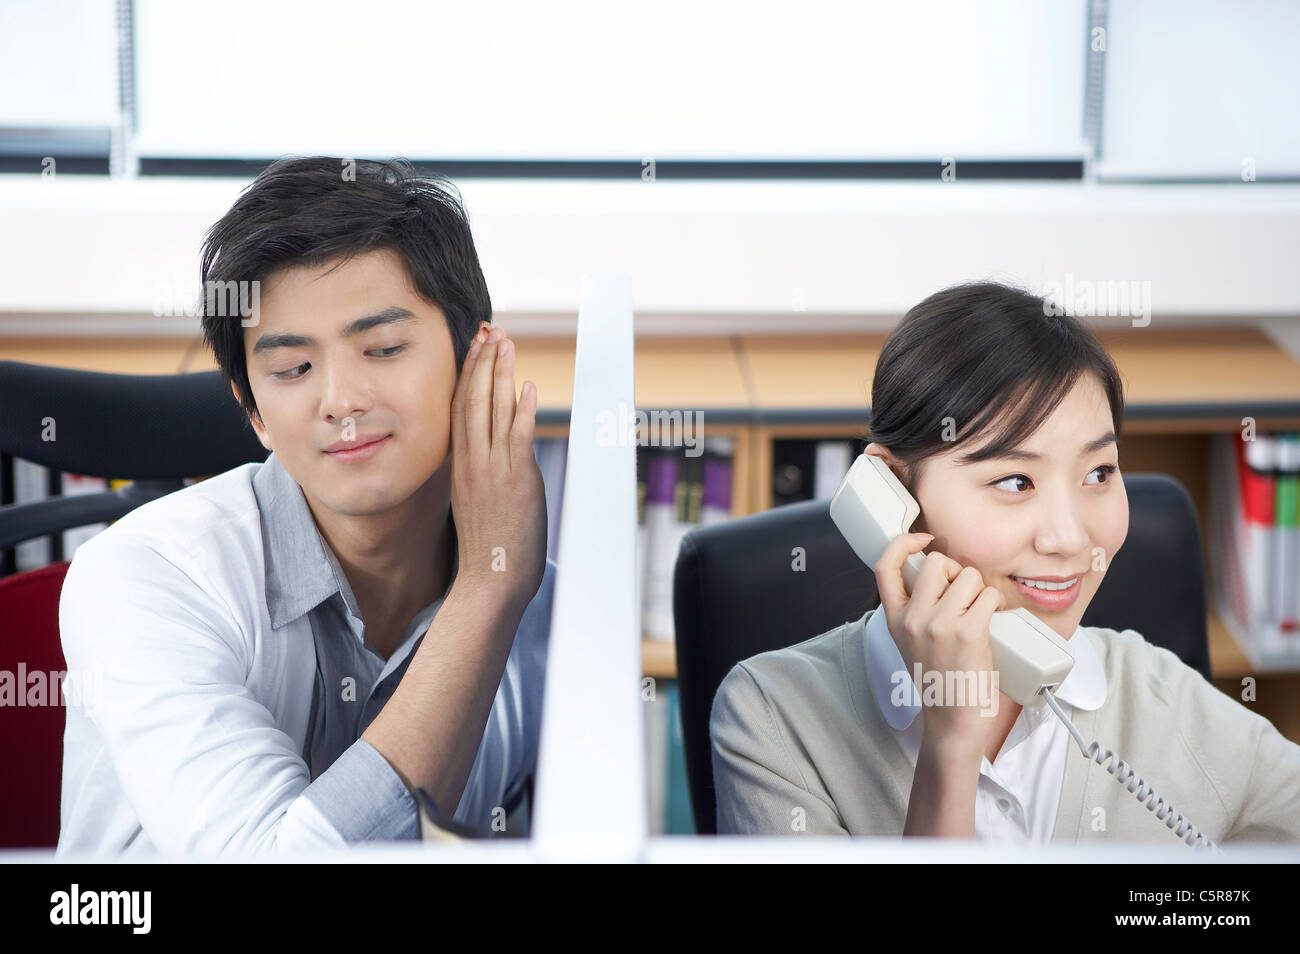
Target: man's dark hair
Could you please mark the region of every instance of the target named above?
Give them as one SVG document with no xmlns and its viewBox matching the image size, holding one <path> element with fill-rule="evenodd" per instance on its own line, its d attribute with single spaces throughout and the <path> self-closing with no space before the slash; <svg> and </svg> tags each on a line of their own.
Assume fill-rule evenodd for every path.
<svg viewBox="0 0 1300 954">
<path fill-rule="evenodd" d="M 202 289 L 236 287 L 226 283 L 263 281 L 280 268 L 299 266 L 319 267 L 335 259 L 349 260 L 356 254 L 381 249 L 394 250 L 404 261 L 416 290 L 445 313 L 458 372 L 481 322 L 491 322 L 492 307 L 461 196 L 449 179 L 417 176 L 412 163 L 400 158 L 384 162 L 323 157 L 281 159 L 267 167 L 205 235 L 201 253 Z M 213 296 L 205 294 L 200 309 L 203 335 L 227 383 L 237 386 L 245 412 L 255 416 L 257 409 L 248 378 L 242 323 L 225 308 L 213 308 Z"/>
<path fill-rule="evenodd" d="M 990 459 L 1018 446 L 1038 429 L 1083 374 L 1094 374 L 1107 395 L 1117 442 L 1120 438 L 1124 407 L 1123 386 L 1117 367 L 1091 329 L 1048 301 L 1028 291 L 996 282 L 962 284 L 936 292 L 910 309 L 889 336 L 877 362 L 872 390 L 870 438 L 887 448 L 904 464 L 909 490 L 919 477 L 919 466 L 925 459 L 981 437 L 999 417 L 1003 422 L 988 442 L 958 459 L 964 463 Z M 952 418 L 952 440 L 945 440 L 945 418 Z"/>
</svg>

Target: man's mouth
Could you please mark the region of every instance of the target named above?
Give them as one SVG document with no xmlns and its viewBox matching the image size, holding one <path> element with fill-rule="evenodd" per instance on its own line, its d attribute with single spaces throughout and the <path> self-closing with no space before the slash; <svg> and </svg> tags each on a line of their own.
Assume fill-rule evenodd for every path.
<svg viewBox="0 0 1300 954">
<path fill-rule="evenodd" d="M 389 435 L 373 434 L 375 435 L 366 435 L 350 440 L 342 440 L 338 441 L 323 450 L 327 453 L 333 453 L 344 450 L 354 450 L 368 444 L 377 442 L 384 439 Z"/>
<path fill-rule="evenodd" d="M 340 442 L 334 446 L 339 449 L 327 450 L 324 452 L 332 458 L 343 462 L 368 459 L 381 451 L 391 435 L 386 435 L 350 442 Z"/>
</svg>

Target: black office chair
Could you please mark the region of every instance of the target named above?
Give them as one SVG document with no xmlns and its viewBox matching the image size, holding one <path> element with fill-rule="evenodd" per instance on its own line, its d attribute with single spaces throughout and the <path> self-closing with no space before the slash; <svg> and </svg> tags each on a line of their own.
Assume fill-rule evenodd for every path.
<svg viewBox="0 0 1300 954">
<path fill-rule="evenodd" d="M 712 703 L 719 685 L 735 663 L 762 652 L 790 646 L 856 619 L 880 603 L 872 571 L 859 560 L 830 519 L 828 500 L 791 504 L 754 515 L 691 530 L 683 540 L 675 567 L 674 606 L 677 667 L 687 773 L 697 833 L 717 834 L 709 725 Z M 1193 504 L 1184 486 L 1165 474 L 1125 474 L 1131 522 L 1125 544 L 1111 562 L 1101 587 L 1082 617 L 1081 625 L 1136 630 L 1150 643 L 1170 649 L 1185 663 L 1210 679 L 1207 624 L 1199 526 Z M 794 570 L 800 547 L 805 569 Z"/>
<path fill-rule="evenodd" d="M 138 375 L 92 372 L 0 360 L 0 453 L 34 462 L 60 472 L 134 481 L 119 490 L 0 507 L 0 550 L 31 539 L 90 524 L 114 521 L 145 502 L 184 487 L 184 478 L 215 475 L 243 463 L 264 460 L 268 454 L 218 371 L 173 375 Z"/>
</svg>

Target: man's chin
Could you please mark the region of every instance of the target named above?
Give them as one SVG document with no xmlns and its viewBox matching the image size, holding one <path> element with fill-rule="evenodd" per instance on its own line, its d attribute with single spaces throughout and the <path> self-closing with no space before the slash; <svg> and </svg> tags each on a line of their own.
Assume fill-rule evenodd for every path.
<svg viewBox="0 0 1300 954">
<path fill-rule="evenodd" d="M 376 516 L 390 511 L 404 499 L 395 494 L 390 486 L 381 485 L 373 487 L 357 487 L 343 490 L 334 486 L 329 493 L 317 495 L 317 499 L 332 512 L 341 516 L 354 517 Z"/>
</svg>

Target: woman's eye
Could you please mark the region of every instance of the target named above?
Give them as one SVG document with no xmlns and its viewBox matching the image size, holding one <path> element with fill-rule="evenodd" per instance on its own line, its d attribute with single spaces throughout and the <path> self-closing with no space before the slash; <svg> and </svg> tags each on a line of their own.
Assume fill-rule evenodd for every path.
<svg viewBox="0 0 1300 954">
<path fill-rule="evenodd" d="M 1026 476 L 1022 474 L 1016 474 L 1001 479 L 995 482 L 992 486 L 999 487 L 1004 483 L 1016 480 L 1022 480 L 1032 485 L 1032 481 Z M 1116 465 L 1101 465 L 1090 472 L 1089 477 L 1099 472 L 1105 473 L 1109 479 L 1118 469 Z M 1093 486 L 1099 486 L 1111 482 L 1108 480 L 1098 482 L 1094 482 Z M 1020 491 L 1003 488 L 1012 493 L 1017 493 Z"/>
<path fill-rule="evenodd" d="M 1116 465 L 1102 465 L 1090 472 L 1094 474 L 1100 471 L 1106 474 L 1107 479 L 1098 483 L 1101 484 L 1110 483 L 1110 479 L 1118 469 Z"/>
<path fill-rule="evenodd" d="M 1007 482 L 1017 480 L 1023 480 L 1029 483 L 1029 478 L 1024 475 L 1017 474 L 1003 478 L 996 482 L 995 482 L 993 486 L 998 487 Z M 1016 493 L 1018 490 L 1008 490 L 1008 492 Z"/>
</svg>

